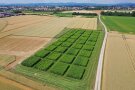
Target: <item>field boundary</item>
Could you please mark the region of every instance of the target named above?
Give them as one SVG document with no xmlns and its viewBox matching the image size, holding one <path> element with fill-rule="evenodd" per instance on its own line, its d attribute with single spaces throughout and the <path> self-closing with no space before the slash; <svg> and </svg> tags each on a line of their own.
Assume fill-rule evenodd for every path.
<svg viewBox="0 0 135 90">
<path fill-rule="evenodd" d="M 96 77 L 95 86 L 94 90 L 101 90 L 101 84 L 102 76 L 103 62 L 105 49 L 106 45 L 107 39 L 108 34 L 106 25 L 102 22 L 100 13 L 99 15 L 99 22 L 102 24 L 104 32 L 105 32 L 105 35 L 102 46 L 100 53 L 98 64 Z"/>
</svg>

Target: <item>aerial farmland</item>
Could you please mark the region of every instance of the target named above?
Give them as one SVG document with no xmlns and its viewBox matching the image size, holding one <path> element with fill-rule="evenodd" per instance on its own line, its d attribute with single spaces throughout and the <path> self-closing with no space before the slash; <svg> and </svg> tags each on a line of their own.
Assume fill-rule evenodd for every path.
<svg viewBox="0 0 135 90">
<path fill-rule="evenodd" d="M 130 5 L 126 4 L 116 4 L 112 5 L 108 4 L 101 4 L 79 3 L 46 3 L 18 4 L 20 1 L 16 4 L 4 4 L 0 2 L 0 90 L 135 90 L 135 49 L 135 13 L 134 9 L 135 4 L 130 3 Z"/>
<path fill-rule="evenodd" d="M 53 15 L 48 16 L 28 15 L 23 16 L 16 16 L 4 18 L 1 18 L 2 25 L 1 23 L 0 43 L 1 45 L 0 47 L 1 67 L 6 69 L 2 69 L 1 74 L 2 76 L 7 77 L 14 81 L 18 82 L 25 87 L 41 90 L 37 85 L 41 84 L 42 88 L 46 90 L 47 89 L 51 90 L 60 88 L 63 89 L 72 89 L 70 90 L 79 89 L 94 89 L 94 84 L 96 76 L 96 72 L 100 50 L 102 42 L 104 36 L 104 32 L 100 29 L 98 30 L 99 25 L 98 24 L 98 18 L 96 17 L 91 18 L 79 17 L 73 16 L 75 17 L 67 17 L 51 16 Z M 26 81 L 23 80 L 28 80 L 30 84 L 26 85 Z M 17 76 L 21 76 L 20 78 L 16 79 L 13 78 Z M 35 85 L 36 81 L 40 82 L 39 84 Z M 45 83 L 45 86 L 42 86 L 42 83 Z M 32 79 L 35 78 L 35 80 Z"/>
</svg>

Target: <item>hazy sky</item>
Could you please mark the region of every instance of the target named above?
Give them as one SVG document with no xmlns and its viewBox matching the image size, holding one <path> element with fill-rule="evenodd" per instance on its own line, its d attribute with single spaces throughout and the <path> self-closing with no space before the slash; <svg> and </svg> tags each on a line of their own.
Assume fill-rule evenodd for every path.
<svg viewBox="0 0 135 90">
<path fill-rule="evenodd" d="M 55 3 L 62 2 L 78 2 L 91 3 L 125 3 L 129 2 L 130 4 L 130 2 L 135 3 L 135 0 L 0 0 L 0 3 L 46 3 L 51 2 Z"/>
</svg>

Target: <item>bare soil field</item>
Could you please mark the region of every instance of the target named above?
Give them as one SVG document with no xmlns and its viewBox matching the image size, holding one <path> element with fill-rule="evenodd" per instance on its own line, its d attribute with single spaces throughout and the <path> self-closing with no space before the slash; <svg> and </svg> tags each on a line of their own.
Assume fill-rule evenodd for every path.
<svg viewBox="0 0 135 90">
<path fill-rule="evenodd" d="M 102 86 L 102 90 L 135 90 L 135 58 L 135 36 L 131 35 L 124 35 L 114 32 L 110 33 L 109 32 L 107 43 L 105 54 L 103 70 Z"/>
<path fill-rule="evenodd" d="M 73 18 L 72 23 L 71 23 L 66 27 L 71 28 L 80 28 L 84 29 L 97 30 L 97 18 L 83 18 L 75 17 L 77 18 Z"/>
</svg>

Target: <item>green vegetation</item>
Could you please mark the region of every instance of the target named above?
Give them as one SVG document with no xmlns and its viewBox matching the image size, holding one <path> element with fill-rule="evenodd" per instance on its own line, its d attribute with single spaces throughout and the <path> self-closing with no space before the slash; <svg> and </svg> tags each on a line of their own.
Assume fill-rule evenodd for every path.
<svg viewBox="0 0 135 90">
<path fill-rule="evenodd" d="M 119 12 L 115 11 L 116 12 L 108 11 L 106 12 L 102 11 L 101 14 L 107 16 L 128 16 L 132 17 L 130 16 L 135 17 L 135 11 L 131 12 L 133 13 L 129 12 L 125 12 L 127 11 L 123 12 Z"/>
<path fill-rule="evenodd" d="M 73 17 L 72 13 L 66 13 L 58 12 L 53 15 L 55 15 L 59 17 Z"/>
<path fill-rule="evenodd" d="M 95 80 L 96 70 L 98 62 L 99 55 L 103 38 L 104 35 L 102 31 L 92 31 L 76 29 L 72 29 L 68 31 L 59 36 L 57 41 L 48 46 L 43 48 L 43 50 L 44 50 L 50 51 L 50 53 L 43 57 L 40 57 L 40 60 L 37 62 L 33 62 L 31 66 L 29 68 L 27 65 L 23 64 L 25 62 L 26 64 L 27 58 L 26 60 L 22 62 L 22 64 L 17 66 L 15 70 L 18 72 L 28 76 L 35 79 L 36 78 L 40 81 L 44 83 L 44 82 L 55 85 L 64 89 L 75 90 L 88 90 L 92 89 L 94 85 L 93 85 Z M 95 43 L 93 44 L 89 44 L 90 47 L 93 47 L 93 49 L 89 50 L 84 49 L 83 47 L 88 45 L 88 41 L 90 43 Z M 93 37 L 93 35 L 97 38 L 96 42 L 94 41 L 89 41 L 88 39 L 91 37 Z M 67 44 L 67 45 L 70 43 L 72 44 L 70 46 L 63 46 L 63 44 Z M 62 41 L 58 40 L 63 38 L 67 38 L 66 40 Z M 57 46 L 57 42 L 58 43 L 61 42 L 60 45 Z M 83 43 L 78 43 L 78 41 L 84 42 Z M 78 38 L 70 38 L 74 36 Z M 35 54 L 32 56 L 30 57 L 35 57 Z"/>
<path fill-rule="evenodd" d="M 44 57 L 48 54 L 49 54 L 49 51 L 45 50 L 42 50 L 38 51 L 35 55 L 35 56 L 43 58 Z"/>
<path fill-rule="evenodd" d="M 40 58 L 35 56 L 33 56 L 31 57 L 26 60 L 22 62 L 22 65 L 29 67 L 31 67 L 39 61 L 40 61 Z"/>
<path fill-rule="evenodd" d="M 66 71 L 69 65 L 61 62 L 59 62 L 55 64 L 50 70 L 51 72 L 61 75 L 63 75 Z"/>
<path fill-rule="evenodd" d="M 135 27 L 135 17 L 127 17 L 113 16 L 102 16 L 102 19 L 106 25 L 109 31 L 118 31 L 124 33 L 135 33 L 135 29 L 134 31 Z"/>
<path fill-rule="evenodd" d="M 46 70 L 50 68 L 50 67 L 53 63 L 54 62 L 48 59 L 43 59 L 45 60 L 42 60 L 34 66 L 36 68 L 40 70 Z"/>
<path fill-rule="evenodd" d="M 77 56 L 77 57 L 74 62 L 74 64 L 81 66 L 86 66 L 88 64 L 89 58 L 81 56 Z"/>
<path fill-rule="evenodd" d="M 54 52 L 50 54 L 47 56 L 47 58 L 52 60 L 56 60 L 60 57 L 61 53 Z"/>
<path fill-rule="evenodd" d="M 81 79 L 83 76 L 84 71 L 85 71 L 84 67 L 74 65 L 72 66 L 71 66 L 67 74 L 68 77 L 71 77 L 77 79 Z"/>
<path fill-rule="evenodd" d="M 75 56 L 73 55 L 66 54 L 64 55 L 60 58 L 60 62 L 61 61 L 65 63 L 72 63 L 73 60 Z"/>
</svg>

